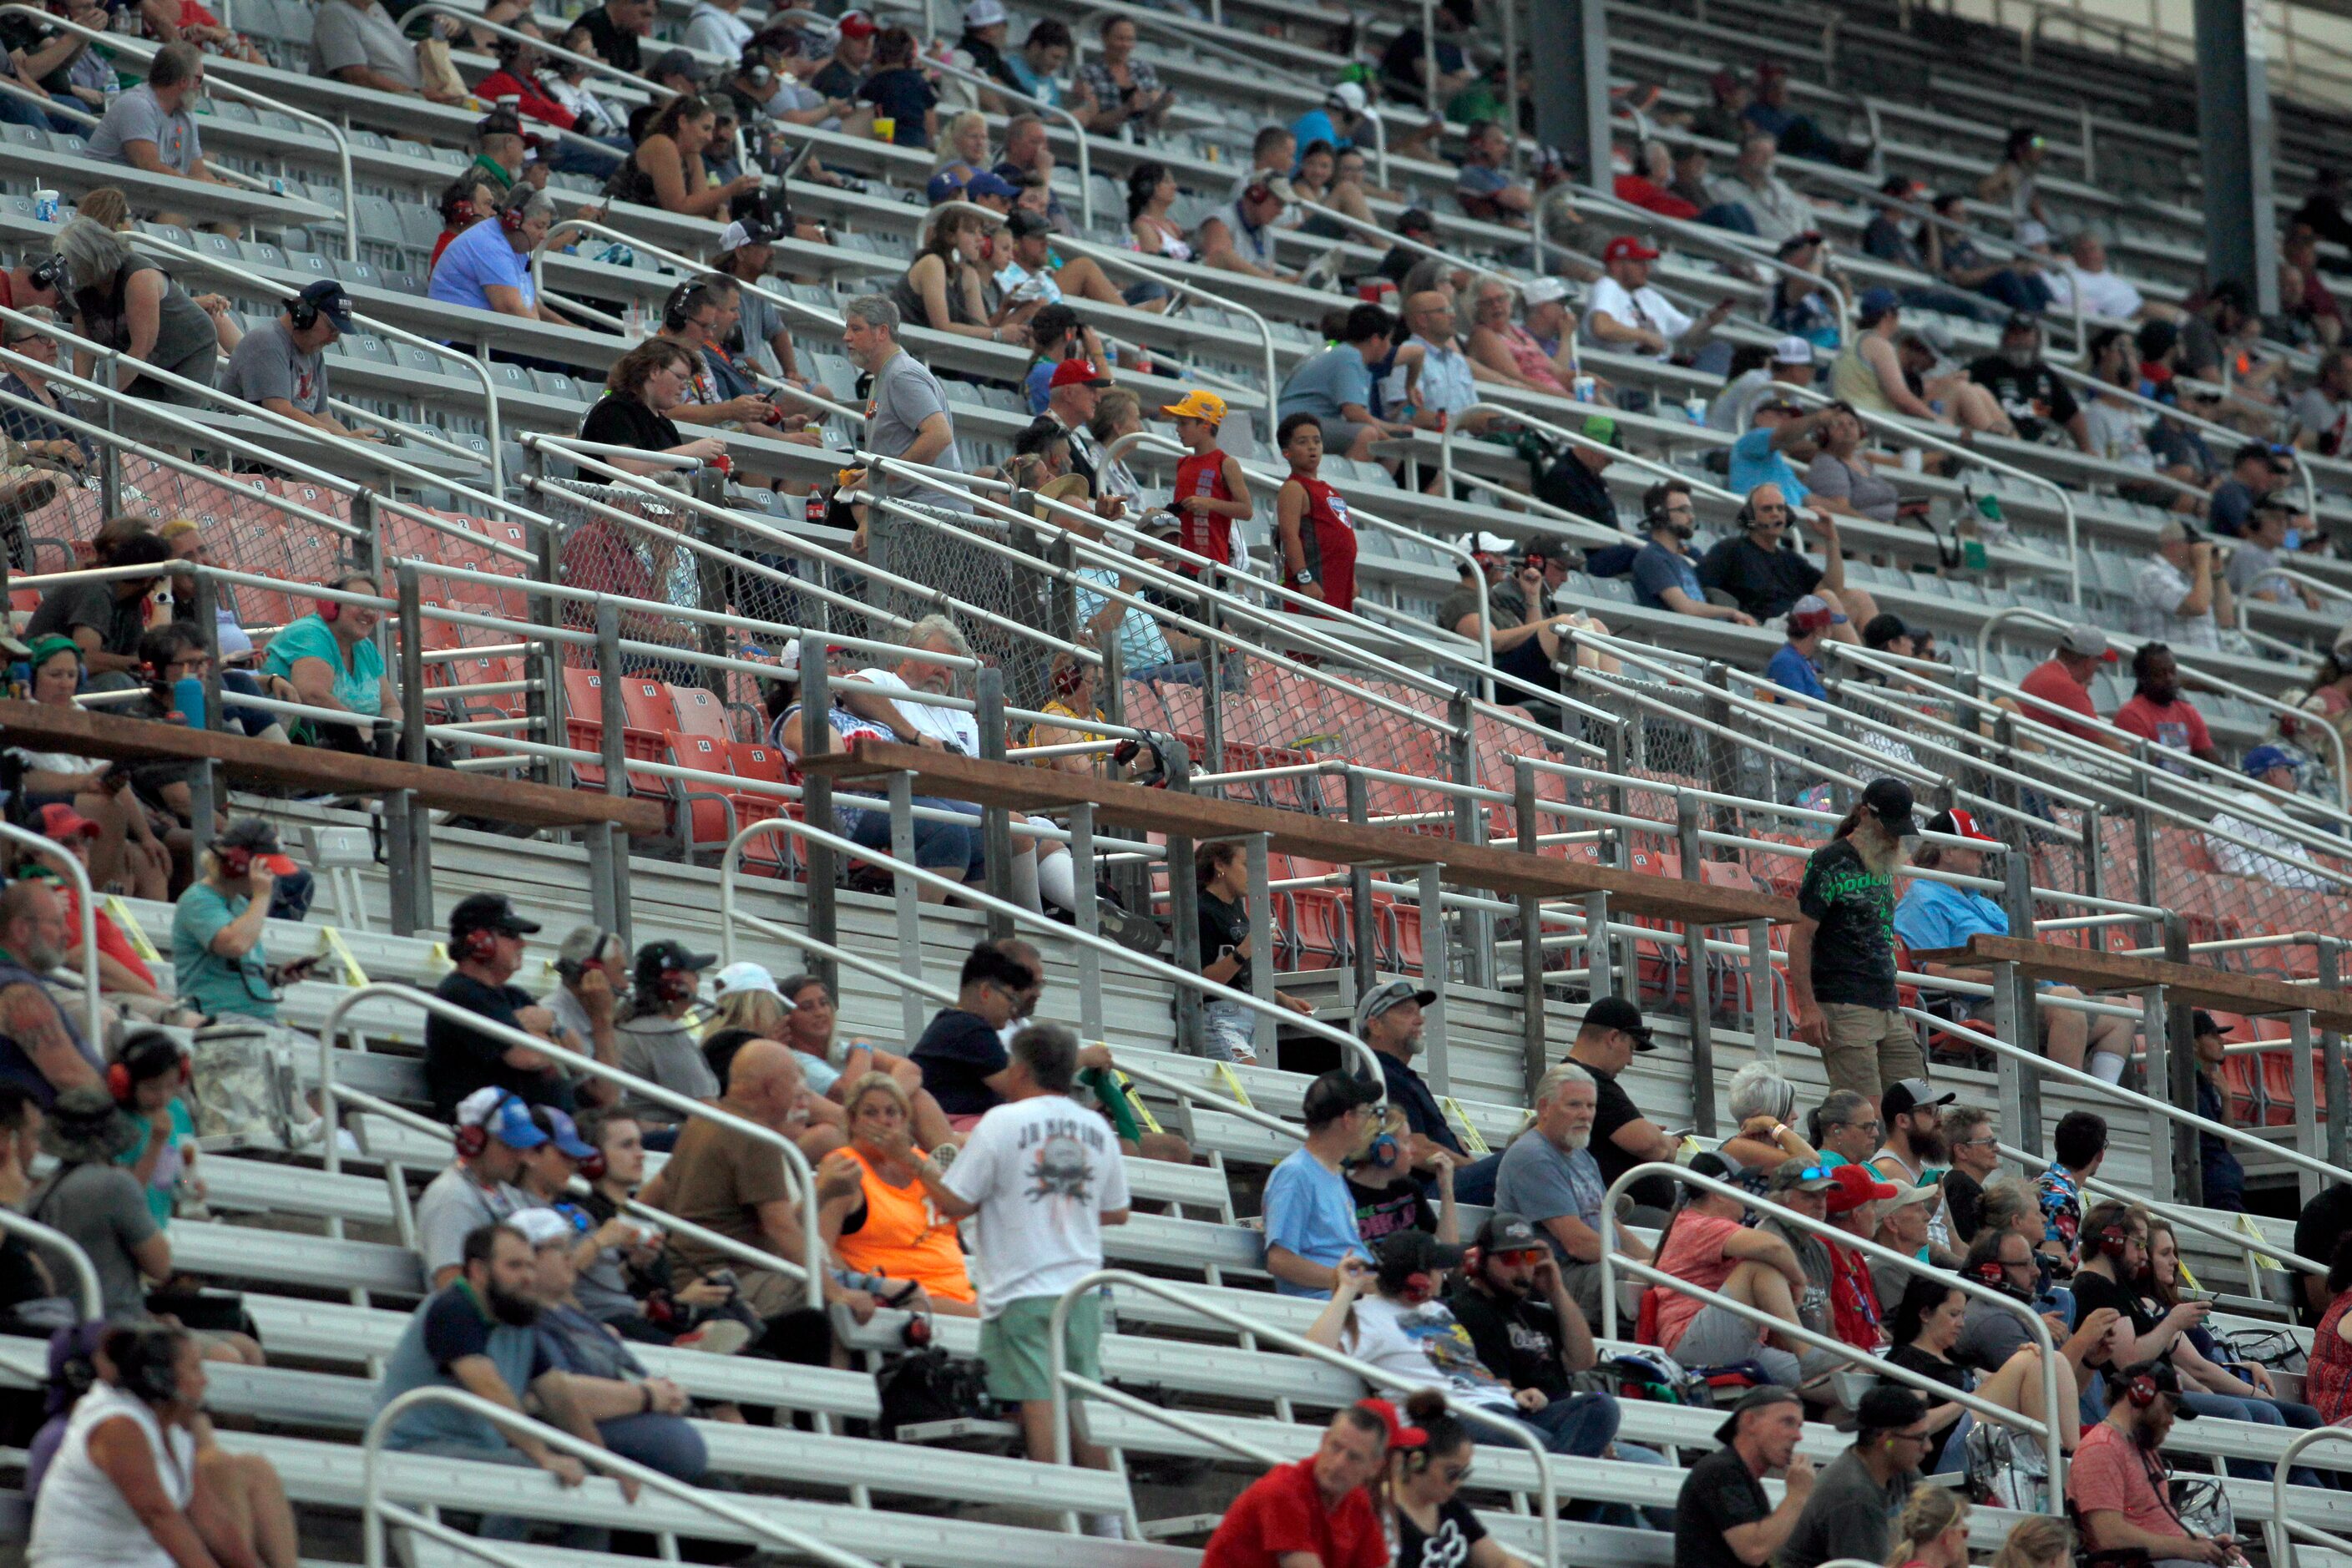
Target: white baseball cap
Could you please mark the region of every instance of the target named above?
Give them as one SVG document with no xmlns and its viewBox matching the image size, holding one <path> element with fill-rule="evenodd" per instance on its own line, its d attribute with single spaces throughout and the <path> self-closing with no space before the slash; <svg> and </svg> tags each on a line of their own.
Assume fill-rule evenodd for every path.
<svg viewBox="0 0 2352 1568">
<path fill-rule="evenodd" d="M 742 961 L 726 965 L 712 977 L 716 994 L 722 995 L 740 991 L 763 991 L 781 999 L 782 995 L 772 972 L 764 966 L 751 962 Z"/>
<path fill-rule="evenodd" d="M 1790 335 L 1780 339 L 1773 349 L 1773 361 L 1784 364 L 1809 364 L 1813 363 L 1815 358 L 1814 345 L 1802 336 Z"/>
<path fill-rule="evenodd" d="M 1569 284 L 1563 279 L 1552 277 L 1538 277 L 1522 285 L 1519 290 L 1525 304 L 1530 306 L 1567 299 L 1570 291 Z"/>
<path fill-rule="evenodd" d="M 1365 89 L 1359 82 L 1344 81 L 1335 85 L 1327 96 L 1327 101 L 1339 104 L 1353 113 L 1361 114 L 1366 110 L 1369 101 Z M 980 0 L 983 4 L 992 3 L 992 0 Z"/>
</svg>

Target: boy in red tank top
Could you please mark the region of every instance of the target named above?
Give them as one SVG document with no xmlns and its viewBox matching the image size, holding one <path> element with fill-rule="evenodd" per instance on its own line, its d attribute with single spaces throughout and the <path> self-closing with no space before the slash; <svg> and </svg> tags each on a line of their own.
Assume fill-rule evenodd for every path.
<svg viewBox="0 0 2352 1568">
<path fill-rule="evenodd" d="M 1181 521 L 1178 542 L 1185 550 L 1228 566 L 1233 560 L 1232 531 L 1234 523 L 1254 516 L 1254 506 L 1239 461 L 1216 445 L 1226 408 L 1223 399 L 1213 393 L 1194 389 L 1177 403 L 1162 406 L 1160 412 L 1174 420 L 1177 437 L 1189 453 L 1179 463 L 1171 505 Z M 1179 568 L 1193 574 L 1189 563 Z"/>
<path fill-rule="evenodd" d="M 1280 558 L 1281 580 L 1295 592 L 1343 613 L 1353 608 L 1358 544 L 1346 500 L 1317 476 L 1323 453 L 1321 426 L 1314 415 L 1298 413 L 1283 420 L 1277 433 L 1281 450 L 1292 471 L 1277 494 L 1276 551 Z M 1293 613 L 1314 614 L 1293 600 L 1281 606 Z"/>
</svg>

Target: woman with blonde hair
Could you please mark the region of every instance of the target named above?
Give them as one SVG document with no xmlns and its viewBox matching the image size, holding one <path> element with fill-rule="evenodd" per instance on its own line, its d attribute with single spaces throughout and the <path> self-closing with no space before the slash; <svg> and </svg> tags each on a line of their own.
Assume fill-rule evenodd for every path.
<svg viewBox="0 0 2352 1568">
<path fill-rule="evenodd" d="M 2077 1542 L 2076 1530 L 2066 1519 L 2053 1515 L 2027 1515 L 2012 1527 L 1990 1568 L 2070 1568 Z"/>
<path fill-rule="evenodd" d="M 826 1242 L 845 1267 L 876 1278 L 868 1287 L 884 1304 L 916 1306 L 914 1298 L 902 1300 L 887 1282 L 903 1280 L 927 1297 L 929 1310 L 946 1316 L 978 1317 L 978 1302 L 953 1223 L 938 1215 L 916 1170 L 928 1154 L 913 1143 L 911 1102 L 906 1089 L 887 1072 L 868 1072 L 849 1086 L 844 1100 L 849 1126 L 849 1142 L 825 1158 L 835 1172 L 855 1165 L 860 1181 L 851 1194 L 825 1203 L 820 1219 Z M 856 1228 L 845 1228 L 862 1207 Z"/>
<path fill-rule="evenodd" d="M 1923 1483 L 1913 1490 L 1899 1517 L 1895 1538 L 1885 1561 L 1886 1568 L 1969 1568 L 1968 1534 L 1969 1504 L 1958 1493 L 1932 1483 Z"/>
</svg>

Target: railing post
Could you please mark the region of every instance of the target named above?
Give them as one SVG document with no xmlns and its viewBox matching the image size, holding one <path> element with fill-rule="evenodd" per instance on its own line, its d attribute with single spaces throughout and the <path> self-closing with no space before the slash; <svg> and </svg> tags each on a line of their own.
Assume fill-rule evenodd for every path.
<svg viewBox="0 0 2352 1568">
<path fill-rule="evenodd" d="M 2001 1013 L 2000 1003 L 2007 1001 L 2008 1031 L 2000 1036 L 2024 1050 L 2037 1050 L 2040 1038 L 2036 983 L 2019 973 L 2013 964 L 2003 964 L 1996 970 L 1996 1014 Z M 2029 849 L 2014 847 L 2002 855 L 2003 904 L 2011 933 L 2030 939 L 2033 933 L 2033 902 L 2032 895 L 2032 858 Z M 2003 1056 L 2000 1066 L 2005 1116 L 2011 1114 L 2007 1089 L 2013 1077 L 2020 1081 L 2019 1105 L 2008 1125 L 2014 1128 L 2021 1147 L 2042 1148 L 2040 1075 L 2026 1071 L 2015 1058 Z"/>
<path fill-rule="evenodd" d="M 1524 894 L 1517 898 L 1522 999 L 1521 1035 L 1524 1079 L 1531 1104 L 1535 1084 L 1549 1068 L 1540 899 Z M 1523 757 L 1514 760 L 1514 815 L 1518 852 L 1532 857 L 1538 856 L 1542 817 L 1538 810 L 1534 763 Z"/>
<path fill-rule="evenodd" d="M 1370 869 L 1358 863 L 1348 868 L 1352 931 L 1352 963 L 1357 1000 L 1370 992 L 1375 982 L 1374 945 L 1377 914 L 1372 902 Z M 1368 784 L 1360 773 L 1351 768 L 1345 774 L 1348 820 L 1360 826 L 1367 822 L 1370 815 Z"/>
<path fill-rule="evenodd" d="M 2288 1016 L 2289 1042 L 2293 1054 L 2291 1075 L 2294 1098 L 2294 1143 L 2297 1152 L 2313 1160 L 2321 1157 L 2315 1111 L 2317 1099 L 2310 1013 L 2298 1010 Z M 2298 1207 L 2317 1196 L 2320 1187 L 2318 1174 L 2305 1167 L 2297 1166 Z"/>
<path fill-rule="evenodd" d="M 1685 948 L 1689 963 L 1690 1026 L 1692 1047 L 1691 1093 L 1693 1124 L 1701 1138 L 1717 1135 L 1709 961 L 1706 947 L 1708 929 L 1694 921 L 1684 926 Z M 1695 884 L 1703 880 L 1700 810 L 1698 802 L 1679 794 L 1676 797 L 1676 824 L 1681 879 Z"/>
<path fill-rule="evenodd" d="M 1702 705 L 1705 722 L 1700 737 L 1706 763 L 1706 777 L 1710 793 L 1727 795 L 1739 795 L 1739 748 L 1725 738 L 1735 732 L 1727 693 L 1728 668 L 1722 661 L 1711 661 L 1704 668 L 1703 679 L 1709 690 Z M 1737 832 L 1737 809 L 1725 803 L 1713 803 L 1710 813 L 1713 831 L 1727 833 Z"/>
<path fill-rule="evenodd" d="M 430 930 L 434 924 L 429 843 L 429 813 L 419 809 L 411 791 L 397 791 L 383 799 L 392 925 L 396 934 L 408 935 Z M 414 562 L 401 562 L 394 573 L 398 637 L 398 679 L 404 721 L 402 736 L 404 760 L 416 761 L 427 746 L 425 727 L 427 711 L 424 674 L 420 571 Z"/>
<path fill-rule="evenodd" d="M 901 873 L 893 877 L 897 942 L 901 970 L 909 979 L 920 980 L 923 972 L 919 885 Z M 888 774 L 887 788 L 892 858 L 904 865 L 916 865 L 915 831 L 912 815 L 912 774 L 901 769 Z M 919 1039 L 926 1025 L 924 1000 L 911 986 L 900 990 L 904 1037 L 909 1041 Z M 803 852 L 814 847 L 810 841 L 803 839 Z"/>
<path fill-rule="evenodd" d="M 2003 1051 L 1996 1054 L 1996 1089 L 2002 1126 L 2021 1130 L 2016 1134 L 2020 1146 L 2037 1149 L 2042 1146 L 2040 1135 L 2040 1078 L 2016 1057 Z M 2021 1039 L 2017 1001 L 2021 985 L 2031 986 L 2032 981 L 2021 981 L 2014 963 L 2001 962 L 1993 964 L 1993 1025 L 1996 1037 L 2015 1044 Z"/>
<path fill-rule="evenodd" d="M 1073 575 L 1076 568 L 1075 550 L 1069 536 L 1063 533 L 1045 545 L 1045 559 L 1052 573 L 1045 588 L 1046 630 L 1057 643 L 1075 644 L 1077 639 L 1078 618 L 1076 603 L 1076 585 Z"/>
<path fill-rule="evenodd" d="M 604 792 L 611 798 L 625 798 L 628 790 L 625 734 L 626 713 L 623 689 L 618 606 L 602 600 L 595 608 L 596 665 L 599 675 L 600 759 L 604 772 Z M 625 831 L 611 823 L 591 829 L 590 865 L 593 917 L 599 925 L 617 932 L 625 944 L 634 952 L 627 868 L 629 847 Z"/>
<path fill-rule="evenodd" d="M 830 678 L 824 637 L 811 633 L 800 640 L 801 735 L 798 749 L 803 759 L 825 754 L 831 748 Z M 807 927 L 810 936 L 830 946 L 837 943 L 836 857 L 831 847 L 813 839 L 803 839 Z M 803 811 L 806 822 L 828 832 L 834 828 L 833 780 L 820 771 L 803 770 Z M 810 968 L 838 995 L 837 964 L 823 952 L 812 952 Z M 914 861 L 910 842 L 907 860 Z"/>
<path fill-rule="evenodd" d="M 1276 989 L 1273 973 L 1274 894 L 1270 888 L 1270 836 L 1252 833 L 1244 840 L 1246 886 L 1256 906 L 1251 912 L 1248 938 L 1248 959 L 1252 975 L 1251 994 L 1262 1001 L 1272 1002 Z M 1276 1023 L 1271 1013 L 1260 1012 L 1254 1014 L 1254 1047 L 1260 1065 L 1276 1066 L 1277 1045 Z"/>
<path fill-rule="evenodd" d="M 2151 1073 L 2147 1092 L 2182 1107 L 2194 1107 L 2196 1065 L 2193 1046 L 2192 1010 L 2187 1003 L 2166 996 L 2164 1010 L 2168 1046 L 2163 1078 Z M 2201 1206 L 2201 1161 L 2198 1141 L 2168 1118 L 2161 1118 L 2161 1131 L 2168 1144 L 2171 1192 L 2158 1194 L 2192 1206 Z M 2177 912 L 2168 912 L 2163 925 L 2167 961 L 2186 964 L 2191 959 L 2186 920 Z M 2168 1163 L 2160 1160 L 2154 1162 L 2160 1177 Z M 2152 1142 L 2152 1152 L 2164 1153 Z"/>
<path fill-rule="evenodd" d="M 1006 761 L 1007 736 L 1003 671 L 987 665 L 977 671 L 975 685 L 975 711 L 982 758 L 998 763 Z M 1013 852 L 1009 813 L 1002 807 L 984 807 L 982 817 L 986 864 L 985 889 L 992 897 L 1010 903 L 1013 898 L 1012 866 Z M 997 910 L 988 912 L 987 926 L 991 939 L 1002 941 L 1015 934 L 1013 921 Z"/>
<path fill-rule="evenodd" d="M 1608 893 L 1596 890 L 1584 896 L 1582 902 L 1586 920 L 1584 951 L 1587 973 L 1587 989 L 1590 999 L 1596 1000 L 1617 994 L 1612 951 L 1609 932 L 1610 911 Z"/>
<path fill-rule="evenodd" d="M 1193 867 L 1195 842 L 1188 837 L 1170 836 L 1165 841 L 1166 867 L 1174 967 L 1197 977 L 1202 966 L 1197 892 Z M 1175 987 L 1175 1046 L 1179 1051 L 1205 1056 L 1201 994 L 1188 985 Z M 1170 790 L 1190 795 L 1192 761 L 1182 742 L 1171 739 L 1165 757 Z M 1147 865 L 1143 883 L 1148 895 L 1151 878 Z M 1261 910 L 1259 924 L 1268 917 Z"/>
<path fill-rule="evenodd" d="M 2326 1124 L 2327 1163 L 2342 1168 L 2352 1166 L 2352 1106 L 2347 1103 L 2348 1088 L 2344 1038 L 2339 1032 L 2329 1028 L 2319 1035 L 2326 1106 L 2331 1109 Z M 2323 994 L 2336 994 L 2341 984 L 2340 963 L 2341 945 L 2337 939 L 2323 936 L 2316 942 L 2317 984 Z"/>
<path fill-rule="evenodd" d="M 568 646 L 551 637 L 535 639 L 521 661 L 525 670 L 536 673 L 539 685 L 525 693 L 525 712 L 533 724 L 536 739 L 548 745 L 565 744 L 563 671 Z M 561 541 L 552 522 L 535 528 L 533 578 L 549 586 L 562 584 Z M 563 605 L 551 595 L 529 595 L 526 613 L 533 626 L 551 631 L 562 624 Z M 541 494 L 546 465 L 544 449 L 535 442 L 526 447 L 529 483 L 532 494 Z M 536 757 L 530 763 L 530 776 L 536 782 L 556 785 L 565 775 L 559 772 L 560 764 Z"/>
<path fill-rule="evenodd" d="M 195 574 L 194 628 L 206 656 L 202 685 L 205 712 L 199 728 L 217 731 L 226 728 L 221 700 L 222 689 L 217 633 L 217 583 L 208 573 Z M 226 805 L 225 781 L 216 762 L 206 758 L 194 763 L 191 776 L 191 857 L 196 859 L 209 846 L 217 815 Z"/>
<path fill-rule="evenodd" d="M 2104 898 L 2105 882 L 2104 865 L 2104 808 L 2095 801 L 2085 802 L 2081 811 L 2082 847 L 2080 851 L 2081 875 L 2081 891 L 2094 899 Z M 2109 927 L 2089 928 L 2093 934 L 2088 945 L 2103 951 L 2106 945 L 2105 934 Z"/>
<path fill-rule="evenodd" d="M 1485 988 L 1493 985 L 1495 971 L 1495 920 L 1490 910 L 1465 910 L 1462 921 L 1463 973 L 1465 985 Z M 1453 783 L 1469 789 L 1479 786 L 1470 703 L 1466 694 L 1457 692 L 1449 700 L 1448 719 L 1453 730 L 1450 745 Z M 1456 841 L 1478 847 L 1486 844 L 1487 811 L 1485 802 L 1459 795 L 1454 800 L 1454 832 Z"/>
<path fill-rule="evenodd" d="M 1769 921 L 1760 919 L 1750 922 L 1748 928 L 1751 1046 L 1759 1059 L 1770 1062 L 1777 1061 L 1777 995 L 1774 985 Z"/>
<path fill-rule="evenodd" d="M 1426 1053 L 1426 1075 L 1434 1093 L 1452 1094 L 1446 1019 L 1451 969 L 1445 931 L 1441 868 L 1432 862 L 1418 868 L 1418 887 L 1423 989 L 1435 992 L 1435 999 L 1425 1011 L 1424 1047 Z"/>
<path fill-rule="evenodd" d="M 718 556 L 698 552 L 696 559 L 698 581 L 698 606 L 705 612 L 724 615 L 729 605 L 727 569 Z M 727 475 L 719 469 L 705 468 L 691 476 L 696 499 L 714 507 L 724 507 Z M 695 630 L 698 651 L 713 658 L 730 654 L 726 626 L 719 621 L 698 621 Z M 696 535 L 717 549 L 725 550 L 735 547 L 724 536 L 724 525 L 709 514 L 698 512 L 692 528 Z M 697 674 L 701 686 L 725 700 L 727 673 L 715 666 L 703 665 Z"/>
<path fill-rule="evenodd" d="M 1078 903 L 1074 914 L 1075 928 L 1085 936 L 1099 936 L 1100 910 L 1095 889 L 1094 806 L 1082 801 L 1069 807 L 1069 850 L 1076 879 Z M 1076 954 L 1078 971 L 1080 1022 L 1083 1037 L 1091 1040 L 1102 1038 L 1104 1028 L 1101 995 L 1101 956 L 1090 944 L 1079 943 Z"/>
<path fill-rule="evenodd" d="M 1217 603 L 1213 595 L 1202 595 L 1198 616 L 1212 631 L 1203 647 L 1202 695 L 1202 753 L 1198 762 L 1202 770 L 1213 773 L 1229 771 L 1223 738 L 1222 708 L 1227 651 L 1215 634 L 1217 624 Z"/>
<path fill-rule="evenodd" d="M 2005 759 L 2017 755 L 2015 718 L 2004 710 L 1994 721 L 1994 755 Z M 2021 808 L 2017 785 L 2005 771 L 1992 776 L 1992 796 L 1997 803 L 2012 812 Z M 2018 935 L 2032 935 L 2030 928 L 2018 928 Z"/>
</svg>

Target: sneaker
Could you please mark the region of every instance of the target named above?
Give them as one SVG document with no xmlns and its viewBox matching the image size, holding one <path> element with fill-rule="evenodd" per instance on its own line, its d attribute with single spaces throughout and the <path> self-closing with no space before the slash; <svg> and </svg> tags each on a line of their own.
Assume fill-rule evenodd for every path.
<svg viewBox="0 0 2352 1568">
<path fill-rule="evenodd" d="M 674 1347 L 698 1351 L 718 1355 L 732 1355 L 741 1351 L 752 1336 L 751 1328 L 736 1319 L 714 1319 L 674 1341 Z"/>
</svg>

